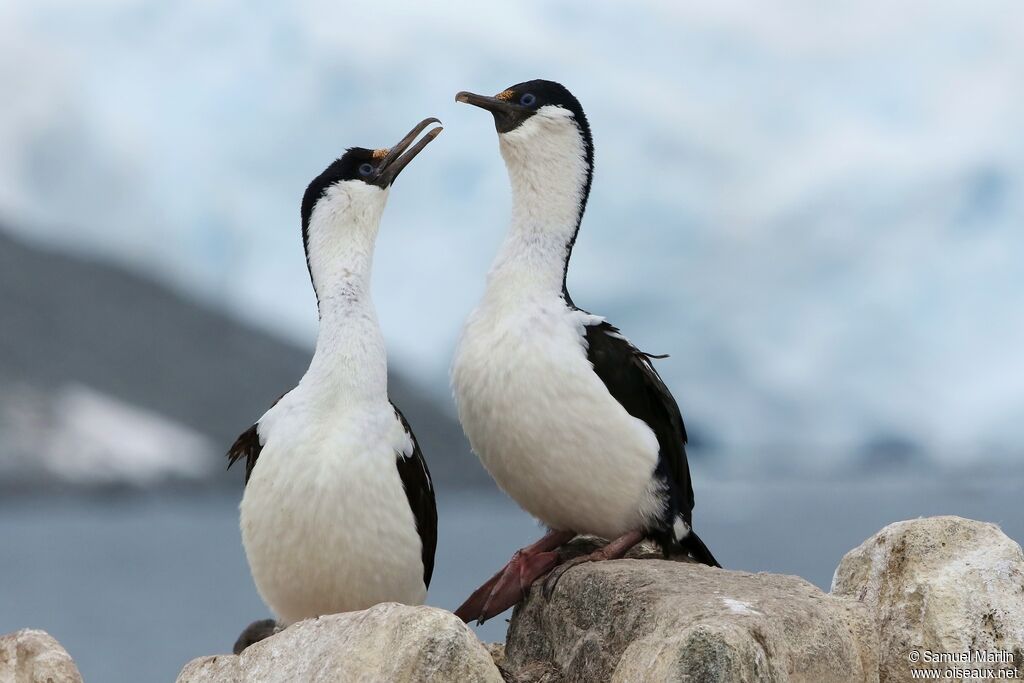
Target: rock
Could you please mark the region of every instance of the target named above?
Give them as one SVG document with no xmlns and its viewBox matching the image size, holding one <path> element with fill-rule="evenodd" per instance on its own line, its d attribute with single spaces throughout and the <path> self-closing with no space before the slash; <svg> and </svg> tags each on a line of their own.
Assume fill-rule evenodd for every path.
<svg viewBox="0 0 1024 683">
<path fill-rule="evenodd" d="M 869 610 L 855 600 L 831 597 L 799 577 L 720 570 L 692 563 L 652 559 L 629 559 L 580 565 L 563 574 L 549 603 L 537 585 L 514 613 L 506 642 L 504 665 L 516 683 L 546 683 L 550 681 L 670 681 L 734 682 L 756 681 L 824 683 L 830 682 L 877 681 L 877 637 Z M 650 555 L 650 549 L 641 549 L 640 555 Z"/>
<path fill-rule="evenodd" d="M 177 683 L 189 683 L 238 682 L 250 680 L 240 662 L 240 656 L 232 655 L 214 655 L 194 659 L 187 664 L 176 679 Z M 252 678 L 254 682 L 260 679 Z"/>
<path fill-rule="evenodd" d="M 880 677 L 881 682 L 909 681 L 911 652 L 957 653 L 977 651 L 1010 653 L 1012 661 L 972 665 L 976 667 L 1017 670 L 1017 678 L 1024 678 L 1024 556 L 1020 546 L 1006 536 L 996 525 L 950 516 L 903 521 L 887 526 L 844 557 L 835 573 L 832 593 L 859 600 L 873 611 L 877 625 L 881 656 Z M 946 669 L 950 664 L 919 662 L 914 667 Z"/>
<path fill-rule="evenodd" d="M 495 665 L 501 670 L 504 666 L 505 654 L 505 643 L 487 643 L 483 645 L 491 657 Z"/>
<path fill-rule="evenodd" d="M 394 603 L 384 603 L 363 611 L 325 616 L 300 622 L 248 648 L 240 655 L 221 655 L 199 658 L 188 663 L 179 675 L 177 683 L 258 683 L 302 681 L 306 683 L 346 681 L 381 681 L 486 682 L 501 683 L 503 679 L 488 651 L 467 626 L 449 612 L 428 606 L 413 607 Z"/>
<path fill-rule="evenodd" d="M 57 640 L 44 631 L 33 629 L 23 629 L 0 637 L 0 683 L 82 683 L 82 677 L 71 657 Z"/>
</svg>

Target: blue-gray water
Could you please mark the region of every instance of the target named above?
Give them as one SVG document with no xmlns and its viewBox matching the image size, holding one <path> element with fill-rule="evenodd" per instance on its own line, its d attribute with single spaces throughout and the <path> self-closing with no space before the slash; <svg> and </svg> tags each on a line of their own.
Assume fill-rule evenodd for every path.
<svg viewBox="0 0 1024 683">
<path fill-rule="evenodd" d="M 67 647 L 89 683 L 172 681 L 184 663 L 195 656 L 227 651 L 243 625 L 267 615 L 251 583 L 239 541 L 236 512 L 237 496 L 220 492 L 189 495 L 133 495 L 113 499 L 38 497 L 19 497 L 0 504 L 0 633 L 28 626 L 46 629 Z M 835 481 L 699 481 L 696 527 L 727 568 L 799 574 L 827 590 L 834 568 L 844 553 L 889 522 L 919 516 L 954 514 L 998 523 L 1015 540 L 1024 540 L 1024 513 L 1020 502 L 1024 479 L 1019 474 L 1001 478 L 995 473 L 976 477 Z M 429 603 L 451 609 L 520 546 L 535 538 L 539 529 L 529 517 L 495 491 L 450 492 L 440 500 L 440 541 Z M 484 640 L 502 640 L 506 623 L 501 617 L 479 629 Z"/>
</svg>

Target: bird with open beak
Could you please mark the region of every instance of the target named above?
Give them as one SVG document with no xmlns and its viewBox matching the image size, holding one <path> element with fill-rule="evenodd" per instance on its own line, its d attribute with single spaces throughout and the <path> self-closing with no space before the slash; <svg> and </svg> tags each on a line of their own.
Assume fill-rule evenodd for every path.
<svg viewBox="0 0 1024 683">
<path fill-rule="evenodd" d="M 352 148 L 326 168 L 307 187 L 301 205 L 302 236 L 309 272 L 318 302 L 320 324 L 313 359 L 301 380 L 236 440 L 228 453 L 229 465 L 244 459 L 246 483 L 240 509 L 242 541 L 257 590 L 277 619 L 253 622 L 237 640 L 235 653 L 286 625 L 313 616 L 364 609 L 386 600 L 415 605 L 424 602 L 432 574 L 437 534 L 437 520 L 434 491 L 425 461 L 409 423 L 388 397 L 386 349 L 370 293 L 370 276 L 376 238 L 389 192 L 399 174 L 441 131 L 436 118 L 422 121 L 391 149 Z"/>
</svg>

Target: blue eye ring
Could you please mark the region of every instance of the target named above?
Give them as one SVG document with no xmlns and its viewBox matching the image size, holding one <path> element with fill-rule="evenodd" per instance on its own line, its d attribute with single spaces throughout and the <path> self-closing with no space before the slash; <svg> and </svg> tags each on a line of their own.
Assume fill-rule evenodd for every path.
<svg viewBox="0 0 1024 683">
<path fill-rule="evenodd" d="M 374 171 L 374 167 L 369 163 L 364 163 L 359 166 L 358 171 L 362 176 L 367 177 L 371 175 Z"/>
<path fill-rule="evenodd" d="M 532 106 L 536 103 L 536 97 L 531 93 L 526 93 L 521 96 L 520 101 L 519 100 L 520 105 L 527 107 Z"/>
</svg>

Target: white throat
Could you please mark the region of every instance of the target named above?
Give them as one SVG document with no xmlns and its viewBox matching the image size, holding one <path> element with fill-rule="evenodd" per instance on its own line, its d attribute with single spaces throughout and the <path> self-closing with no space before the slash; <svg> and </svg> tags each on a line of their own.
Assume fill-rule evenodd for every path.
<svg viewBox="0 0 1024 683">
<path fill-rule="evenodd" d="M 330 187 L 316 205 L 310 217 L 307 244 L 310 272 L 318 298 L 320 325 L 313 359 L 300 385 L 316 392 L 320 397 L 348 401 L 387 399 L 387 364 L 384 344 L 370 291 L 370 284 L 375 243 L 383 210 L 387 199 L 387 191 L 359 181 L 343 181 Z"/>
<path fill-rule="evenodd" d="M 499 136 L 500 149 L 508 171 L 513 195 L 511 224 L 505 240 L 492 266 L 488 283 L 489 288 L 511 285 L 526 292 L 535 291 L 561 294 L 570 246 L 576 232 L 582 210 L 588 175 L 587 153 L 582 133 L 571 112 L 561 107 L 548 106 L 542 108 L 517 128 Z"/>
</svg>

